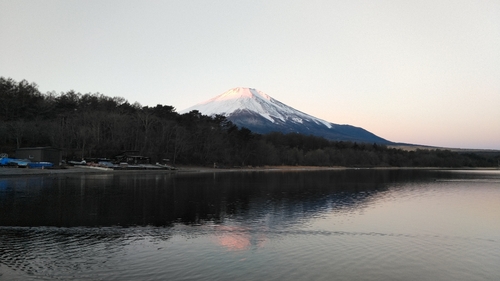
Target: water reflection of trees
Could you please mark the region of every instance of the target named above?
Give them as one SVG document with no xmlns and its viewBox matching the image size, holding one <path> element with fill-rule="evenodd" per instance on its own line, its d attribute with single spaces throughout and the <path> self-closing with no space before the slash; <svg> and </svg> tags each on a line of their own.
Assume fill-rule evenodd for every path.
<svg viewBox="0 0 500 281">
<path fill-rule="evenodd" d="M 241 220 L 262 220 L 264 217 L 268 225 L 278 225 L 283 222 L 298 220 L 316 215 L 327 210 L 333 211 L 352 210 L 360 208 L 370 200 L 374 195 L 387 189 L 389 183 L 418 179 L 422 176 L 422 171 L 412 170 L 366 170 L 321 171 L 307 172 L 256 172 L 201 174 L 123 174 L 30 178 L 30 180 L 11 178 L 2 184 L 7 187 L 3 189 L 0 198 L 1 225 L 20 226 L 117 226 L 144 225 L 167 226 L 175 223 L 194 224 L 203 224 L 207 221 L 218 224 L 230 219 L 237 218 Z"/>
</svg>

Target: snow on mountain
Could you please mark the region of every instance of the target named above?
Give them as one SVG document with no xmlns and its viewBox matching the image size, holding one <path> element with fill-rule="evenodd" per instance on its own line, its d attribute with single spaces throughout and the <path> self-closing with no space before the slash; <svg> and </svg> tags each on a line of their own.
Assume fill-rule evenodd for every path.
<svg viewBox="0 0 500 281">
<path fill-rule="evenodd" d="M 304 120 L 311 121 L 317 124 L 322 124 L 328 128 L 333 127 L 330 123 L 297 110 L 278 101 L 266 94 L 255 89 L 238 87 L 231 89 L 220 95 L 206 101 L 193 106 L 180 112 L 181 114 L 196 110 L 205 115 L 211 116 L 216 114 L 223 115 L 227 117 L 240 110 L 247 110 L 258 114 L 275 124 L 279 119 L 282 123 L 289 121 L 302 124 Z"/>
<path fill-rule="evenodd" d="M 272 132 L 292 133 L 296 133 L 319 136 L 332 140 L 341 141 L 353 141 L 373 143 L 391 143 L 361 128 L 348 125 L 342 125 L 331 123 L 302 112 L 284 104 L 264 93 L 255 89 L 241 88 L 234 88 L 220 95 L 201 103 L 195 105 L 179 112 L 181 114 L 187 113 L 194 110 L 198 110 L 201 114 L 210 116 L 217 115 L 222 115 L 235 124 L 240 127 L 245 127 L 256 133 L 264 134 Z"/>
</svg>

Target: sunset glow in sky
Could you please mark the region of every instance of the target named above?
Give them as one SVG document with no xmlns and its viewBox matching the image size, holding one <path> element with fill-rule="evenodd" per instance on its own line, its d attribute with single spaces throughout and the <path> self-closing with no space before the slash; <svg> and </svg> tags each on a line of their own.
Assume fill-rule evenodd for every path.
<svg viewBox="0 0 500 281">
<path fill-rule="evenodd" d="M 144 105 L 172 105 L 179 111 L 216 96 L 234 87 L 249 87 L 257 89 L 298 110 L 333 123 L 359 126 L 391 141 L 446 147 L 500 149 L 500 0 L 449 0 L 393 1 L 389 0 L 319 1 L 202 0 L 132 1 L 0 0 L 0 76 L 37 83 L 43 93 L 51 91 L 58 93 L 74 90 L 81 93 L 101 93 L 108 96 L 119 96 Z"/>
</svg>

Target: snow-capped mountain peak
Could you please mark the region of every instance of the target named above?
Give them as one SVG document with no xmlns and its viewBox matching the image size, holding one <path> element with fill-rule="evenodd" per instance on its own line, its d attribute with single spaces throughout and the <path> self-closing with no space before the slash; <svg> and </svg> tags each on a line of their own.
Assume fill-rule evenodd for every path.
<svg viewBox="0 0 500 281">
<path fill-rule="evenodd" d="M 284 104 L 268 95 L 262 92 L 252 88 L 237 87 L 229 90 L 220 95 L 179 112 L 181 114 L 196 110 L 205 115 L 211 116 L 218 115 L 222 115 L 239 127 L 245 127 L 256 133 L 263 134 L 273 132 L 292 133 L 296 133 L 319 136 L 332 140 L 343 141 L 354 141 L 374 143 L 391 143 L 361 128 L 348 125 L 340 125 L 331 123 L 302 112 Z"/>
<path fill-rule="evenodd" d="M 274 99 L 268 95 L 262 92 L 252 88 L 237 87 L 229 90 L 218 96 L 181 111 L 180 113 L 186 113 L 193 110 L 199 110 L 202 114 L 211 116 L 218 114 L 228 117 L 234 113 L 241 111 L 249 111 L 260 115 L 273 123 L 290 121 L 296 123 L 301 123 L 305 120 L 324 125 L 329 128 L 332 126 L 329 122 L 316 118 L 288 106 Z"/>
<path fill-rule="evenodd" d="M 258 98 L 266 100 L 271 100 L 271 97 L 264 93 L 251 88 L 248 88 L 238 87 L 229 90 L 222 94 L 208 101 L 212 101 L 217 100 L 219 101 L 224 100 L 229 100 L 250 98 Z"/>
</svg>

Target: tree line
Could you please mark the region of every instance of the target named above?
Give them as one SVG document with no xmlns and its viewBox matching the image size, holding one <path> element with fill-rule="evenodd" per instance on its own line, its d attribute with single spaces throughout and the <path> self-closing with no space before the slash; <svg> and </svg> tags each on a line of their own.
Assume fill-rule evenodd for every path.
<svg viewBox="0 0 500 281">
<path fill-rule="evenodd" d="M 154 163 L 168 158 L 172 164 L 213 165 L 232 167 L 236 166 L 295 165 L 370 167 L 388 166 L 399 167 L 496 167 L 500 158 L 499 154 L 484 155 L 469 153 L 459 153 L 446 150 L 425 150 L 407 151 L 376 144 L 330 141 L 321 137 L 300 135 L 295 133 L 285 134 L 276 132 L 264 135 L 256 134 L 245 128 L 238 127 L 221 115 L 207 116 L 195 111 L 184 114 L 177 113 L 174 107 L 169 105 L 143 106 L 136 102 L 132 104 L 121 97 L 109 97 L 99 93 L 90 93 L 82 94 L 72 90 L 61 93 L 50 92 L 42 94 L 37 85 L 24 80 L 17 82 L 10 78 L 0 77 L 0 153 L 14 154 L 15 150 L 22 147 L 50 146 L 62 149 L 64 158 L 68 160 L 78 160 L 88 158 L 112 158 L 126 151 L 138 151 L 141 155 L 150 157 Z"/>
</svg>

